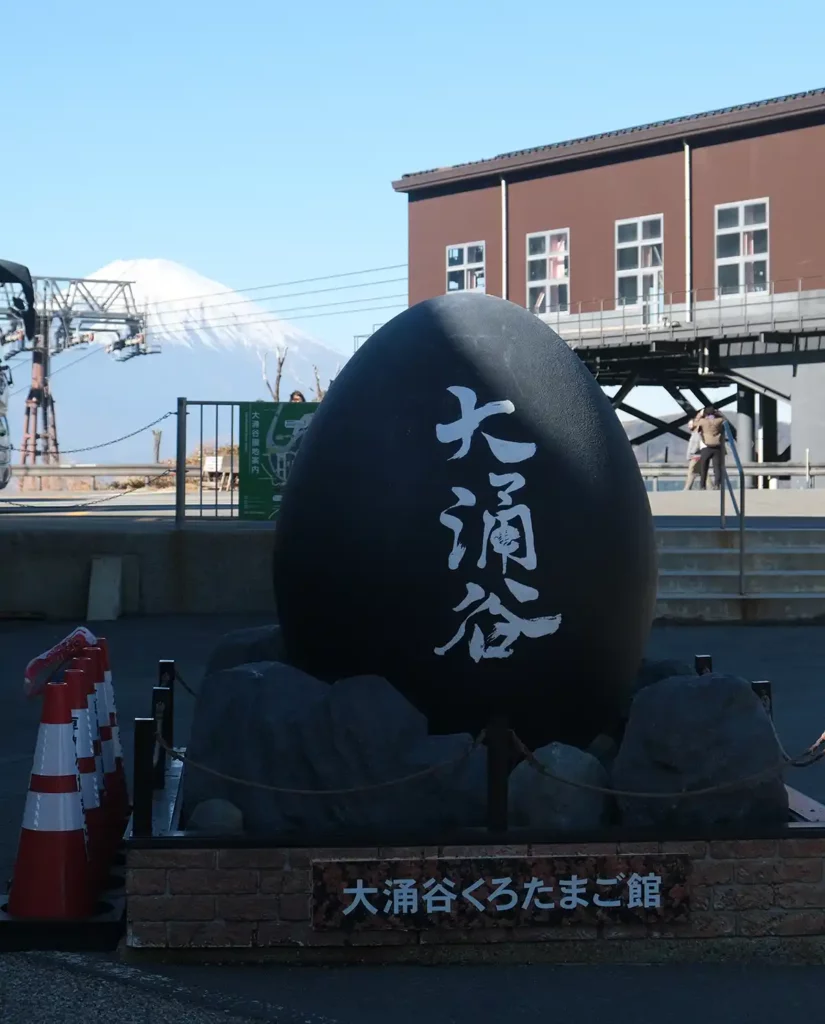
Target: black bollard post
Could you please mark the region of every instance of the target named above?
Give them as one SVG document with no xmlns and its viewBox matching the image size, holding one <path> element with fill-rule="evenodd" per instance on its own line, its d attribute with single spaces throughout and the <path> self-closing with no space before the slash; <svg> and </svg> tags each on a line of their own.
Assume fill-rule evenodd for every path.
<svg viewBox="0 0 825 1024">
<path fill-rule="evenodd" d="M 487 830 L 494 833 L 506 833 L 508 826 L 508 787 L 510 768 L 511 739 L 508 719 L 504 716 L 495 716 L 490 722 L 487 729 Z"/>
<path fill-rule="evenodd" d="M 700 654 L 695 656 L 695 670 L 698 675 L 711 674 L 713 670 L 712 655 Z"/>
<path fill-rule="evenodd" d="M 752 682 L 752 688 L 757 697 L 761 700 L 769 717 L 773 720 L 772 685 L 770 681 L 765 680 L 761 681 L 756 681 Z"/>
<path fill-rule="evenodd" d="M 169 688 L 163 687 L 154 687 L 152 695 L 152 715 L 156 730 L 168 744 L 168 732 Z M 155 755 L 153 761 L 153 789 L 162 790 L 165 785 L 165 781 L 167 757 L 166 751 L 160 743 L 156 743 Z"/>
<path fill-rule="evenodd" d="M 169 729 L 168 734 L 163 734 L 170 746 L 174 746 L 174 704 L 176 673 L 175 660 L 160 660 L 158 664 L 158 686 L 169 689 L 169 696 L 168 700 L 169 706 L 168 714 L 169 722 Z"/>
<path fill-rule="evenodd" d="M 152 836 L 153 784 L 153 762 L 155 746 L 155 720 L 151 718 L 135 718 L 134 723 L 133 785 L 132 832 L 133 837 L 148 837 Z"/>
</svg>

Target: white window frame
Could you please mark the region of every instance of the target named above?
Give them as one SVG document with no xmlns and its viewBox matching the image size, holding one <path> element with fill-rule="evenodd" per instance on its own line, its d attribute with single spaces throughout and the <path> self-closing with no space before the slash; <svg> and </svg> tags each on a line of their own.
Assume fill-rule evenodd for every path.
<svg viewBox="0 0 825 1024">
<path fill-rule="evenodd" d="M 570 244 L 571 232 L 569 228 L 557 228 L 527 234 L 525 244 L 525 261 L 526 283 L 525 300 L 526 308 L 537 315 L 569 316 L 571 304 L 570 293 Z M 547 262 L 554 255 L 566 257 L 568 270 L 563 278 L 550 278 L 546 276 Z M 565 286 L 567 290 L 566 308 L 550 309 L 549 288 Z M 545 260 L 545 275 L 544 279 L 530 280 L 530 262 L 539 259 Z M 537 310 L 532 308 L 530 297 L 531 291 L 538 288 L 545 288 L 545 307 Z M 566 235 L 566 246 L 562 252 L 552 253 L 549 247 L 550 236 Z M 530 241 L 536 238 L 545 238 L 545 254 L 530 255 Z"/>
<path fill-rule="evenodd" d="M 614 260 L 615 304 L 617 309 L 622 307 L 633 312 L 643 311 L 643 323 L 657 323 L 664 317 L 664 213 L 653 213 L 642 216 L 616 220 L 614 227 Z M 621 303 L 620 298 L 619 280 L 635 276 L 637 283 L 637 295 L 635 303 Z M 655 301 L 644 298 L 642 281 L 644 274 L 657 274 L 661 275 L 661 288 L 651 294 L 659 298 Z M 642 248 L 646 245 L 656 245 L 660 246 L 662 259 L 659 266 L 643 267 L 642 262 Z M 619 250 L 637 248 L 639 256 L 636 269 L 619 270 Z M 647 239 L 643 238 L 643 223 L 658 219 L 662 228 L 660 234 L 654 238 Z M 619 242 L 619 228 L 633 223 L 637 228 L 636 239 L 629 242 Z"/>
<path fill-rule="evenodd" d="M 473 291 L 486 292 L 486 241 L 472 241 L 452 244 L 445 247 L 445 290 L 448 295 L 464 291 Z M 465 287 L 457 289 L 449 289 L 449 274 L 463 270 Z M 480 269 L 484 285 L 481 287 L 466 288 L 467 276 L 472 273 L 477 273 Z M 482 260 L 479 262 L 467 263 L 467 250 L 473 247 L 482 247 Z M 450 265 L 450 250 L 463 249 L 463 263 Z"/>
<path fill-rule="evenodd" d="M 771 288 L 770 267 L 770 202 L 768 196 L 729 203 L 718 204 L 714 207 L 713 218 L 714 272 L 714 287 L 717 300 L 737 300 L 743 295 L 761 295 L 768 294 Z M 744 268 L 748 263 L 765 262 L 765 288 L 761 291 L 757 290 L 747 291 L 745 287 Z M 743 253 L 743 235 L 748 231 L 763 230 L 767 231 L 767 251 L 763 254 L 747 255 Z M 722 294 L 719 284 L 719 267 L 734 265 L 739 267 L 739 283 L 736 291 Z M 733 235 L 738 233 L 740 240 L 739 255 L 732 257 L 717 257 L 717 242 L 720 235 Z M 747 206 L 765 204 L 766 215 L 764 224 L 744 225 L 744 211 Z M 726 209 L 739 209 L 738 227 L 718 229 L 718 211 Z"/>
</svg>

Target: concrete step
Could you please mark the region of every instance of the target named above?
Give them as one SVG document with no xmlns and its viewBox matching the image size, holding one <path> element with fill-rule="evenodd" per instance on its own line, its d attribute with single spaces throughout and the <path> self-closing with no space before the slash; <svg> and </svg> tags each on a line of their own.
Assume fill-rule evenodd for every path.
<svg viewBox="0 0 825 1024">
<path fill-rule="evenodd" d="M 658 597 L 669 597 L 701 595 L 710 597 L 719 594 L 737 594 L 739 590 L 739 576 L 737 571 L 715 569 L 703 572 L 660 570 L 658 580 Z M 744 583 L 746 595 L 762 595 L 781 594 L 822 596 L 825 600 L 825 571 L 820 570 L 774 571 L 746 572 Z"/>
<path fill-rule="evenodd" d="M 785 547 L 763 548 L 752 551 L 745 545 L 745 572 L 774 571 L 793 572 L 801 570 L 814 570 L 825 571 L 825 548 Z M 715 549 L 666 547 L 659 550 L 658 561 L 660 571 L 680 571 L 700 573 L 717 570 L 739 573 L 739 549 Z"/>
<path fill-rule="evenodd" d="M 660 527 L 656 529 L 657 546 L 661 550 L 690 548 L 703 550 L 712 549 L 739 549 L 739 531 L 734 525 L 727 529 L 702 527 L 690 529 L 678 527 Z M 752 529 L 746 529 L 746 549 L 751 551 L 784 548 L 825 550 L 825 529 Z"/>
<path fill-rule="evenodd" d="M 686 623 L 756 622 L 785 623 L 821 621 L 825 620 L 825 595 L 783 594 L 779 593 L 742 597 L 734 593 L 720 594 L 710 596 L 699 594 L 662 597 L 657 602 L 655 615 L 659 621 Z"/>
</svg>

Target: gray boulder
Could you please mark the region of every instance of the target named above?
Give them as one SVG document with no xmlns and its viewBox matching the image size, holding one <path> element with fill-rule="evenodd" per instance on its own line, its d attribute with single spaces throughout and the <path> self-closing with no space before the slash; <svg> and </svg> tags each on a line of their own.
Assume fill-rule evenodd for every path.
<svg viewBox="0 0 825 1024">
<path fill-rule="evenodd" d="M 241 811 L 247 833 L 287 835 L 321 835 L 372 830 L 399 831 L 428 827 L 436 829 L 477 825 L 484 822 L 486 801 L 486 749 L 478 748 L 459 764 L 402 785 L 371 787 L 455 760 L 470 746 L 471 736 L 428 736 L 426 719 L 384 679 L 368 676 L 351 678 L 328 685 L 284 664 L 270 662 L 219 671 L 206 677 L 196 703 L 188 757 L 224 774 L 278 788 L 313 792 L 283 793 L 231 782 L 190 767 L 184 777 L 184 814 L 203 800 L 218 798 L 231 801 Z M 357 792 L 328 796 L 313 795 L 327 789 L 353 789 Z"/>
<path fill-rule="evenodd" d="M 664 680 L 676 677 L 695 676 L 694 668 L 686 662 L 675 659 L 654 659 L 644 658 L 641 663 L 635 679 L 629 691 L 624 708 L 624 718 L 629 715 L 632 703 L 636 695 L 643 690 Z"/>
<path fill-rule="evenodd" d="M 696 673 L 663 680 L 640 691 L 633 703 L 624 737 L 612 771 L 612 788 L 635 792 L 677 793 L 740 780 L 780 763 L 779 747 L 763 705 L 744 678 L 715 673 L 697 677 Z M 788 821 L 788 797 L 780 774 L 702 797 L 675 799 L 618 798 L 623 824 L 641 828 L 703 829 L 715 825 L 778 824 Z"/>
<path fill-rule="evenodd" d="M 608 797 L 604 794 L 569 785 L 544 776 L 526 761 L 522 761 L 511 774 L 509 784 L 509 797 L 512 824 L 565 832 L 594 830 L 608 822 Z M 574 747 L 558 743 L 552 743 L 535 751 L 534 755 L 550 772 L 564 779 L 601 787 L 608 787 L 608 775 L 601 763 L 592 755 Z"/>
<path fill-rule="evenodd" d="M 594 757 L 601 763 L 603 767 L 609 771 L 618 751 L 619 744 L 613 737 L 603 734 L 598 734 L 586 749 L 586 752 Z"/>
<path fill-rule="evenodd" d="M 239 808 L 228 801 L 219 799 L 211 799 L 198 804 L 185 824 L 185 830 L 210 836 L 229 835 L 241 835 L 244 831 L 243 815 Z"/>
<path fill-rule="evenodd" d="M 205 671 L 207 675 L 241 665 L 265 662 L 285 662 L 285 652 L 280 625 L 276 625 L 248 628 L 232 631 L 222 636 L 210 656 Z"/>
</svg>

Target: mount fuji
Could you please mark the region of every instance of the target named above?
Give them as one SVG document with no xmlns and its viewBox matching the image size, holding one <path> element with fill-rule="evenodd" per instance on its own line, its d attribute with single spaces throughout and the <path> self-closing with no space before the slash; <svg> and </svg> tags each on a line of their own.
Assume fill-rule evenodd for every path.
<svg viewBox="0 0 825 1024">
<path fill-rule="evenodd" d="M 280 387 L 280 400 L 287 400 L 292 389 L 301 390 L 311 401 L 315 391 L 315 367 L 324 389 L 348 357 L 328 347 L 259 304 L 175 262 L 159 259 L 115 260 L 87 277 L 100 281 L 130 281 L 138 311 L 147 315 L 147 344 L 160 347 L 160 353 L 118 362 L 104 351 L 115 336 L 100 333 L 90 345 L 65 352 L 53 361 L 51 376 L 61 448 L 66 462 L 131 463 L 152 461 L 152 433 L 148 430 L 131 439 L 87 453 L 72 453 L 74 449 L 101 443 L 136 430 L 175 407 L 178 395 L 195 400 L 249 401 L 270 400 L 261 369 L 264 358 L 269 379 L 274 384 L 278 351 L 287 350 Z M 22 422 L 29 375 L 28 356 L 13 358 L 14 385 L 8 413 L 14 444 Z M 162 424 L 161 458 L 172 458 L 175 450 L 175 420 L 171 418 Z M 204 444 L 211 443 L 214 432 L 214 410 L 204 410 Z M 190 416 L 190 450 L 199 443 L 196 412 Z M 205 426 L 211 414 L 211 432 Z"/>
</svg>

